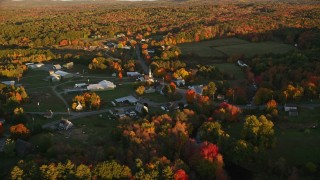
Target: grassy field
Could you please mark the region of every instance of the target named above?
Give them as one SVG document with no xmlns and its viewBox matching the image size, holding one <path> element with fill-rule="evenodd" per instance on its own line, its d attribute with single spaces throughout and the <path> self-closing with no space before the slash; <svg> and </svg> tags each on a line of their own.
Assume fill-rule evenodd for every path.
<svg viewBox="0 0 320 180">
<path fill-rule="evenodd" d="M 50 109 L 53 111 L 66 111 L 65 106 L 61 100 L 54 95 L 50 87 L 46 87 L 42 88 L 39 88 L 28 91 L 28 88 L 27 91 L 30 98 L 30 102 L 28 103 L 24 103 L 23 106 L 24 110 L 27 111 L 49 111 Z M 38 105 L 38 101 L 39 103 L 39 108 Z"/>
<path fill-rule="evenodd" d="M 222 46 L 212 47 L 216 52 L 217 50 L 222 52 L 228 56 L 243 54 L 247 57 L 250 57 L 255 55 L 270 54 L 268 53 L 280 54 L 285 53 L 294 49 L 296 49 L 294 47 L 289 45 L 277 42 L 273 42 L 269 41 L 265 42 L 251 43 L 235 45 L 230 45 Z"/>
<path fill-rule="evenodd" d="M 320 127 L 312 128 L 313 125 L 320 122 L 320 108 L 312 110 L 304 109 L 299 109 L 299 116 L 293 117 L 288 117 L 288 121 L 282 122 L 275 122 L 275 133 L 276 145 L 273 149 L 269 150 L 269 154 L 271 159 L 277 160 L 281 157 L 285 158 L 288 163 L 292 165 L 304 165 L 309 162 L 320 163 Z M 224 129 L 229 133 L 231 137 L 237 139 L 241 138 L 241 131 L 243 127 L 243 123 L 241 122 L 239 123 L 231 123 L 226 125 Z"/>
<path fill-rule="evenodd" d="M 319 124 L 316 128 L 311 128 L 315 125 L 320 123 L 320 107 L 313 110 L 300 108 L 299 111 L 299 116 L 293 117 L 289 117 L 287 122 L 282 122 L 276 123 L 276 146 L 271 152 L 271 157 L 283 157 L 290 163 L 298 165 L 303 165 L 309 162 L 320 162 L 320 129 Z"/>
<path fill-rule="evenodd" d="M 218 63 L 213 65 L 220 69 L 220 71 L 225 72 L 223 73 L 227 73 L 234 74 L 236 80 L 244 79 L 245 78 L 245 74 L 241 71 L 240 67 L 234 64 L 228 63 Z"/>
<path fill-rule="evenodd" d="M 240 39 L 236 38 L 228 38 L 224 39 L 219 39 L 199 42 L 180 44 L 179 47 L 184 55 L 188 55 L 192 54 L 196 55 L 200 57 L 225 58 L 234 55 L 238 55 L 243 54 L 248 57 L 258 54 L 259 55 L 263 54 L 276 53 L 274 54 L 281 53 L 285 53 L 289 51 L 294 49 L 294 47 L 280 42 L 271 41 L 263 42 L 259 42 L 255 43 Z"/>
<path fill-rule="evenodd" d="M 26 89 L 29 88 L 45 86 L 49 86 L 50 85 L 49 82 L 44 80 L 50 74 L 46 71 L 42 70 L 28 70 L 21 79 L 20 82 Z"/>
</svg>

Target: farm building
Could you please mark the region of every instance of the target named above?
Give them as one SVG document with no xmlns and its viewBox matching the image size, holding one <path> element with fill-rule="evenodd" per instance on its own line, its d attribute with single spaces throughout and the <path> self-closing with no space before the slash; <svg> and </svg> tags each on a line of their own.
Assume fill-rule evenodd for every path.
<svg viewBox="0 0 320 180">
<path fill-rule="evenodd" d="M 42 63 L 38 63 L 36 64 L 32 63 L 28 63 L 28 65 L 26 64 L 29 69 L 37 69 L 42 67 L 45 65 Z"/>
<path fill-rule="evenodd" d="M 59 70 L 62 69 L 61 65 L 60 64 L 56 64 L 51 67 L 55 70 Z"/>
<path fill-rule="evenodd" d="M 73 68 L 74 64 L 73 62 L 70 62 L 63 65 L 63 67 L 67 69 L 69 69 Z"/>
<path fill-rule="evenodd" d="M 58 75 L 59 75 L 64 79 L 72 78 L 73 76 L 73 74 L 63 71 L 59 70 L 54 73 Z"/>
<path fill-rule="evenodd" d="M 96 91 L 111 90 L 117 87 L 116 86 L 113 82 L 112 82 L 105 80 L 102 81 L 97 84 L 89 84 L 87 87 L 88 90 L 92 91 Z"/>
<path fill-rule="evenodd" d="M 115 100 L 116 103 L 121 103 L 119 104 L 123 103 L 121 104 L 126 103 L 133 104 L 133 105 L 137 103 L 138 102 L 138 98 L 137 100 L 134 96 L 130 95 L 131 96 L 128 96 L 116 99 Z"/>
<path fill-rule="evenodd" d="M 15 85 L 15 81 L 2 81 L 1 83 L 8 86 Z"/>
<path fill-rule="evenodd" d="M 50 78 L 52 82 L 57 82 L 61 80 L 61 76 L 53 73 L 54 74 L 50 74 Z"/>
<path fill-rule="evenodd" d="M 141 103 L 137 103 L 135 107 L 135 111 L 138 111 L 136 112 L 141 113 L 145 111 L 146 112 L 148 112 L 148 107 Z"/>
<path fill-rule="evenodd" d="M 74 87 L 76 88 L 80 88 L 85 87 L 89 84 L 83 83 L 78 83 L 77 84 L 76 83 Z"/>
<path fill-rule="evenodd" d="M 136 77 L 142 75 L 140 73 L 136 72 L 127 72 L 127 76 L 130 77 Z"/>
<path fill-rule="evenodd" d="M 59 127 L 58 128 L 63 130 L 67 130 L 73 127 L 73 123 L 66 119 L 62 118 L 60 122 L 59 123 Z"/>
</svg>

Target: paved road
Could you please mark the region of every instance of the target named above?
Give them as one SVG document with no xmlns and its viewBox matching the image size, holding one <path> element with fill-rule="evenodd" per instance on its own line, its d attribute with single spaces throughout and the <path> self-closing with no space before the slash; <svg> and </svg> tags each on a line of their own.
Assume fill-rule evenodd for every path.
<svg viewBox="0 0 320 180">
<path fill-rule="evenodd" d="M 112 110 L 117 108 L 109 108 L 105 109 L 96 111 L 80 112 L 69 112 L 71 113 L 65 112 L 53 112 L 55 116 L 56 115 L 65 115 L 67 116 L 69 115 L 72 116 L 67 119 L 69 120 L 74 120 L 85 117 L 90 116 L 97 115 L 103 113 L 109 112 L 109 110 Z M 53 126 L 60 122 L 58 120 L 42 125 L 42 128 L 48 128 Z M 33 114 L 42 115 L 46 112 L 25 112 L 28 114 Z M 128 106 L 123 108 L 126 110 L 134 108 L 136 106 Z"/>
<path fill-rule="evenodd" d="M 135 49 L 136 49 L 137 60 L 138 60 L 145 74 L 148 74 L 149 73 L 149 69 L 145 61 L 141 56 L 140 48 L 140 44 L 137 44 Z"/>
</svg>

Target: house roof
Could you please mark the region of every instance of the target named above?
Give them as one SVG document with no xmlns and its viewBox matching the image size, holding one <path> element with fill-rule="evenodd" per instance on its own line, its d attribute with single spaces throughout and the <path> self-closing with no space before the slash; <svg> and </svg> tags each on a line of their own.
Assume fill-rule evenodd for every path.
<svg viewBox="0 0 320 180">
<path fill-rule="evenodd" d="M 194 90 L 197 94 L 202 95 L 203 87 L 203 85 L 199 85 L 195 86 L 190 86 L 187 88 Z"/>
<path fill-rule="evenodd" d="M 130 95 L 131 96 L 128 96 L 116 99 L 114 100 L 118 103 L 121 102 L 123 102 L 127 101 L 131 103 L 135 103 L 138 102 L 138 98 L 137 100 L 134 96 Z"/>
</svg>

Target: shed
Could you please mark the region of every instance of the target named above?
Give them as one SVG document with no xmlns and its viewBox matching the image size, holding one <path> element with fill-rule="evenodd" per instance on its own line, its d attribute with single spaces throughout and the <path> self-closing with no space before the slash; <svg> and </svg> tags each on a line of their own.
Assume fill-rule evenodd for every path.
<svg viewBox="0 0 320 180">
<path fill-rule="evenodd" d="M 131 104 L 136 104 L 138 102 L 138 98 L 137 100 L 134 96 L 130 95 L 128 96 L 116 99 L 114 100 L 118 103 L 123 103 L 127 102 Z"/>
<path fill-rule="evenodd" d="M 62 68 L 60 64 L 55 64 L 54 66 L 53 64 L 53 69 L 58 70 L 60 70 Z"/>
</svg>

